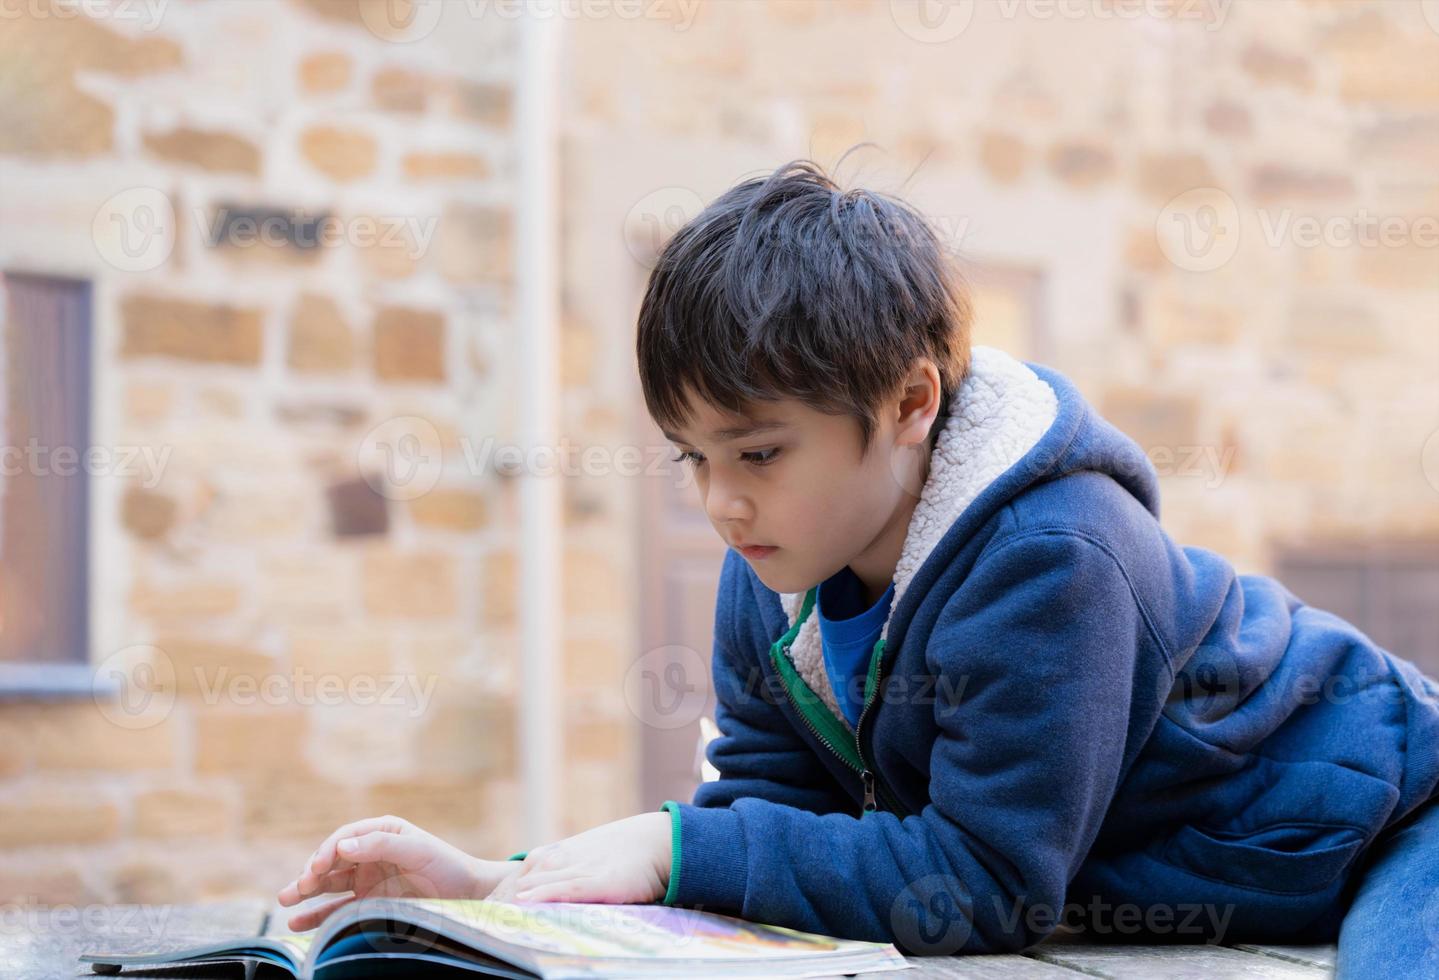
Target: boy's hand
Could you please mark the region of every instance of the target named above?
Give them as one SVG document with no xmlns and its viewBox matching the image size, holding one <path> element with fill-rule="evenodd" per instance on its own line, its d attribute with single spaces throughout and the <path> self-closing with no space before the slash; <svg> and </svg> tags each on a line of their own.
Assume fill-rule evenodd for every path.
<svg viewBox="0 0 1439 980">
<path fill-rule="evenodd" d="M 353 891 L 350 895 L 292 915 L 287 926 L 296 933 L 317 927 L 332 912 L 357 898 L 372 897 L 482 898 L 506 878 L 514 875 L 519 862 L 489 861 L 473 857 L 401 818 L 386 816 L 357 821 L 338 828 L 317 848 L 299 877 L 278 891 L 278 904 L 288 907 L 318 894 Z"/>
<path fill-rule="evenodd" d="M 523 862 L 508 862 L 521 865 L 519 873 L 503 879 L 488 897 L 495 900 L 530 902 L 548 901 L 640 904 L 661 901 L 667 891 L 671 866 L 671 816 L 664 811 L 637 815 L 592 828 L 577 835 L 529 850 Z"/>
</svg>

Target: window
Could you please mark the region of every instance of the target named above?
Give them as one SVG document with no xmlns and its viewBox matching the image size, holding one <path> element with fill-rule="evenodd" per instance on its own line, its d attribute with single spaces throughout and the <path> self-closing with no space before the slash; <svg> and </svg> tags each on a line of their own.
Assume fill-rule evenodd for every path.
<svg viewBox="0 0 1439 980">
<path fill-rule="evenodd" d="M 88 596 L 89 481 L 84 463 L 90 442 L 91 287 L 87 282 L 9 273 L 0 278 L 0 423 L 0 629 L 0 695 L 90 693 L 89 642 Z"/>
<path fill-rule="evenodd" d="M 1338 615 L 1357 626 L 1385 649 L 1416 664 L 1426 675 L 1439 676 L 1439 570 L 1439 541 L 1426 544 L 1376 543 L 1369 546 L 1291 549 L 1279 553 L 1276 576 L 1287 588 L 1306 603 Z"/>
</svg>

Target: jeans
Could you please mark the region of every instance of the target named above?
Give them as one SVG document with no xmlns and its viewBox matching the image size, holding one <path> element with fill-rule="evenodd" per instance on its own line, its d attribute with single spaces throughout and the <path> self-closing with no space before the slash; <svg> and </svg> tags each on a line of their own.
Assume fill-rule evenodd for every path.
<svg viewBox="0 0 1439 980">
<path fill-rule="evenodd" d="M 1420 805 L 1412 814 L 1380 835 L 1366 852 L 1353 897 L 1340 924 L 1337 942 L 1336 980 L 1401 980 L 1405 978 L 1439 978 L 1439 798 Z"/>
</svg>

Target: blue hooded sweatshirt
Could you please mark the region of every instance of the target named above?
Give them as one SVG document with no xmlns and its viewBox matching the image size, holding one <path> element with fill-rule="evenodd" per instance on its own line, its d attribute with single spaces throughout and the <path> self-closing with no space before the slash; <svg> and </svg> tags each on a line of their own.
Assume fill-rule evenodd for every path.
<svg viewBox="0 0 1439 980">
<path fill-rule="evenodd" d="M 1439 774 L 1439 685 L 1337 616 L 1310 606 L 1269 576 L 1241 575 L 1212 550 L 1175 544 L 1160 527 L 1156 473 L 1141 448 L 1098 415 L 1062 374 L 979 346 L 938 438 L 896 570 L 892 605 L 870 663 L 857 728 L 850 728 L 828 681 L 816 623 L 815 591 L 784 596 L 766 588 L 737 551 L 726 552 L 719 583 L 712 660 L 718 734 L 705 751 L 720 778 L 699 785 L 691 803 L 667 801 L 673 828 L 672 871 L 664 901 L 840 937 L 892 942 L 908 953 L 990 953 L 1020 950 L 1093 912 L 1132 903 L 1149 926 L 1187 941 L 1330 941 L 1361 855 L 1378 834 L 1436 795 Z"/>
</svg>

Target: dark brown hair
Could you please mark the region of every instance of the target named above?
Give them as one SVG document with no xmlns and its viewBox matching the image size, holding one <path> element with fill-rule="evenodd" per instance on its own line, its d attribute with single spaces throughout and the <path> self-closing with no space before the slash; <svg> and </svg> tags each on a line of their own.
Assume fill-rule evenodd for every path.
<svg viewBox="0 0 1439 980">
<path fill-rule="evenodd" d="M 950 399 L 969 367 L 972 310 L 968 289 L 932 227 L 913 207 L 894 197 L 863 189 L 843 190 L 811 160 L 796 160 L 730 188 L 674 234 L 663 249 L 650 276 L 638 318 L 637 357 L 646 410 L 662 429 L 682 428 L 690 414 L 685 389 L 690 387 L 710 404 L 736 415 L 749 414 L 753 403 L 793 397 L 821 412 L 852 415 L 860 425 L 862 453 L 871 444 L 879 403 L 896 394 L 917 357 L 930 357 L 938 366 L 945 400 L 929 436 L 943 424 Z"/>
</svg>

